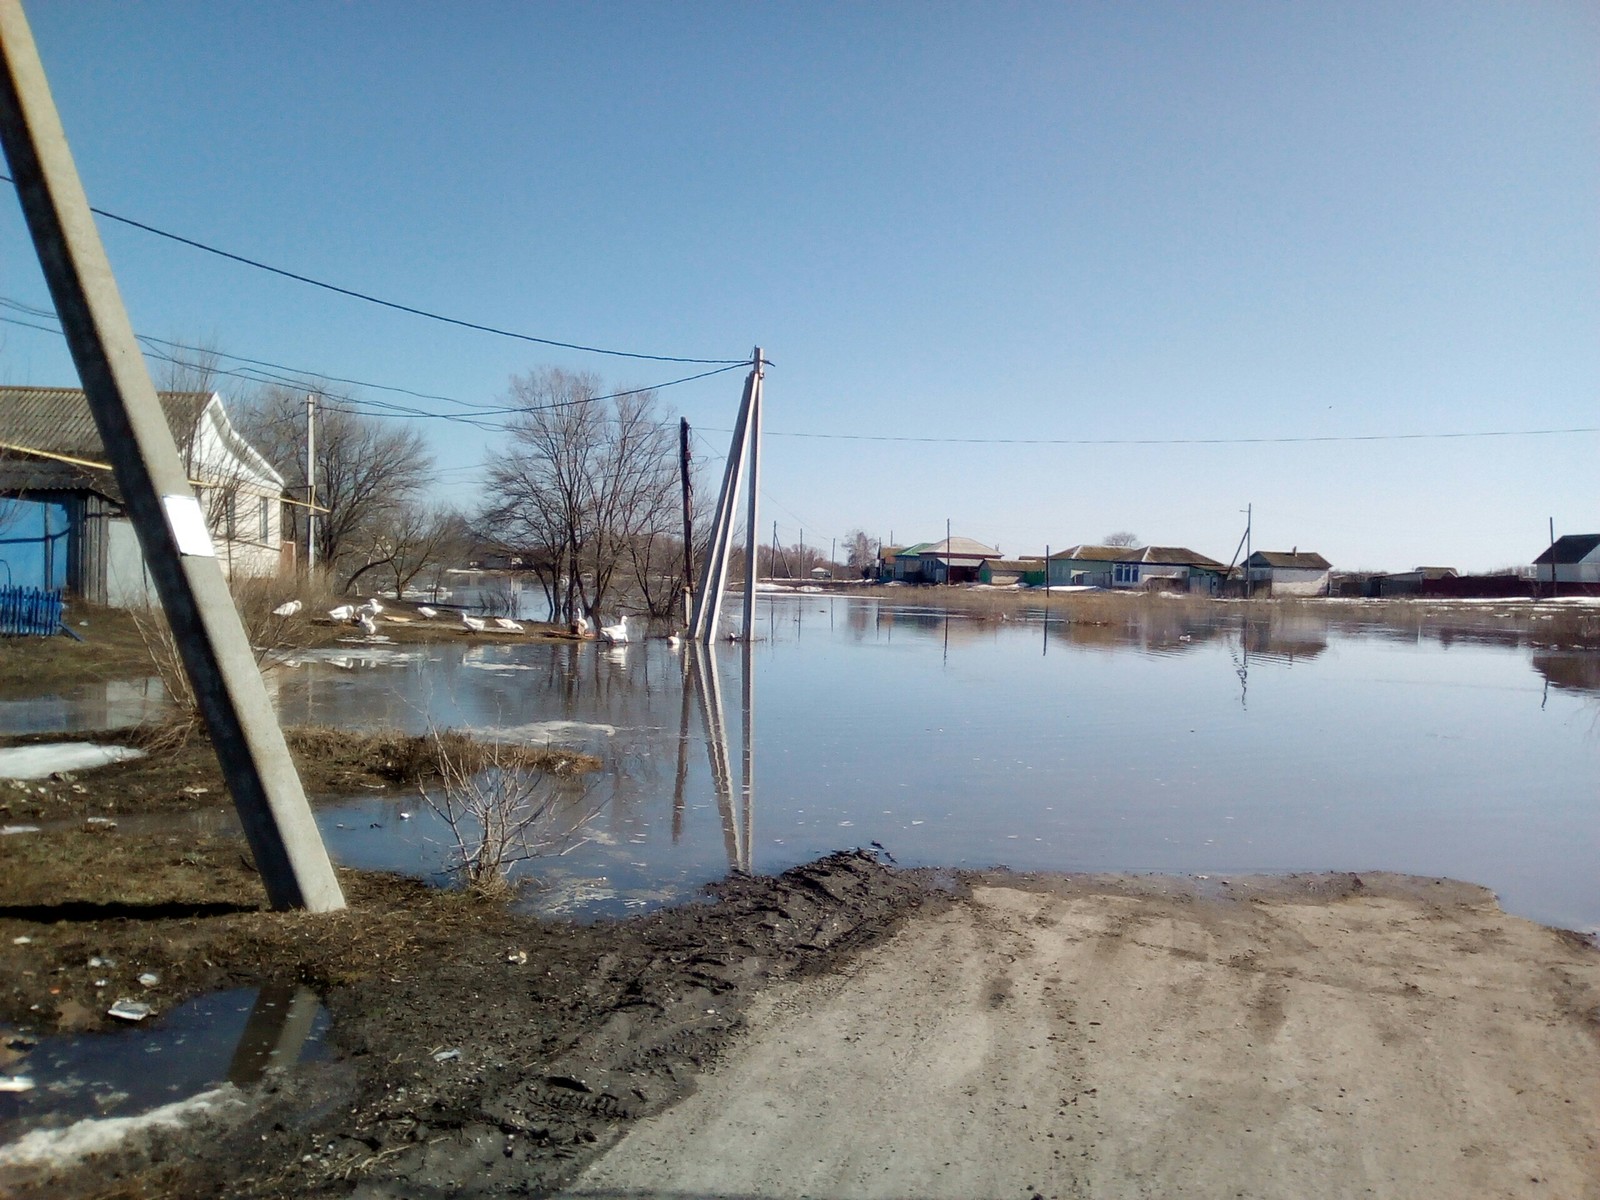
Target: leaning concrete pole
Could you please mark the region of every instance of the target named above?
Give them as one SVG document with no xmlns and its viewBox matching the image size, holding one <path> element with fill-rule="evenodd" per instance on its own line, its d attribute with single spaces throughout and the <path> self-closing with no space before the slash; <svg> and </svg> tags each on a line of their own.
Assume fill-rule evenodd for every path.
<svg viewBox="0 0 1600 1200">
<path fill-rule="evenodd" d="M 747 434 L 749 473 L 747 504 L 745 587 L 743 599 L 743 637 L 747 642 L 755 637 L 755 602 L 758 579 L 758 549 L 761 431 L 762 419 L 761 408 L 764 362 L 761 347 L 754 350 Z"/>
<path fill-rule="evenodd" d="M 0 135 L 35 246 L 99 431 L 135 528 L 273 908 L 343 909 L 344 899 L 261 679 L 250 645 L 226 586 L 203 518 L 132 331 L 70 153 L 20 0 L 0 0 Z"/>
</svg>

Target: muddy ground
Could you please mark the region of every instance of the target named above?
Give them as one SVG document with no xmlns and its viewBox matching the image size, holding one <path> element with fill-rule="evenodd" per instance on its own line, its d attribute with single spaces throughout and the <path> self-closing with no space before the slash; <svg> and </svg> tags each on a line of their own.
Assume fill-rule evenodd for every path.
<svg viewBox="0 0 1600 1200">
<path fill-rule="evenodd" d="M 1600 956 L 1588 941 L 1506 917 L 1480 888 L 1380 877 L 1334 876 L 1272 882 L 1029 878 L 897 870 L 861 853 L 842 853 L 771 879 L 729 879 L 696 905 L 586 927 L 517 915 L 507 904 L 377 873 L 340 870 L 350 909 L 327 916 L 268 913 L 243 840 L 231 836 L 138 834 L 131 816 L 225 806 L 210 749 L 196 736 L 143 760 L 19 786 L 0 783 L 0 822 L 43 826 L 0 843 L 0 1070 L 25 1060 L 28 1037 L 104 1026 L 111 999 L 139 995 L 160 1012 L 204 991 L 254 984 L 309 985 L 330 1009 L 333 1058 L 218 1092 L 179 1129 L 148 1129 L 83 1161 L 65 1162 L 38 1138 L 0 1147 L 0 1196 L 535 1196 L 571 1186 L 578 1195 L 1599 1195 Z M 427 741 L 309 729 L 289 738 L 311 794 L 359 786 L 412 788 L 430 771 Z M 34 694 L 89 671 L 146 672 L 134 647 L 117 648 L 106 616 L 98 654 L 61 639 L 0 659 L 0 695 Z"/>
</svg>

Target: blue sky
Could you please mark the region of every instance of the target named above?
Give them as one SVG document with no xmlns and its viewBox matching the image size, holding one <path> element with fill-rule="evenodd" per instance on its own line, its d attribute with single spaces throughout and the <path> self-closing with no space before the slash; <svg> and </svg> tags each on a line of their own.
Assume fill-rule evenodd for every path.
<svg viewBox="0 0 1600 1200">
<path fill-rule="evenodd" d="M 1228 560 L 1253 503 L 1256 547 L 1318 549 L 1340 567 L 1497 566 L 1531 560 L 1553 515 L 1559 532 L 1600 530 L 1600 434 L 1258 444 L 1080 444 L 1450 434 L 1600 427 L 1600 9 L 1584 3 L 1094 4 L 129 4 L 32 0 L 27 8 L 92 204 L 270 263 L 412 305 L 552 339 L 661 355 L 737 359 L 759 342 L 769 354 L 763 536 L 822 543 L 855 527 L 904 542 L 960 533 L 1021 555 L 1125 530 Z M 619 386 L 665 382 L 693 368 L 548 350 L 363 306 L 102 221 L 102 231 L 136 329 L 164 338 L 213 341 L 226 352 L 483 403 L 502 398 L 510 375 L 546 364 L 596 370 Z M 58 337 L 0 324 L 0 383 L 74 383 Z M 736 372 L 661 393 L 723 453 L 741 385 Z M 492 434 L 428 420 L 447 496 L 467 505 Z M 48 304 L 14 201 L 0 203 L 5 297 Z"/>
</svg>

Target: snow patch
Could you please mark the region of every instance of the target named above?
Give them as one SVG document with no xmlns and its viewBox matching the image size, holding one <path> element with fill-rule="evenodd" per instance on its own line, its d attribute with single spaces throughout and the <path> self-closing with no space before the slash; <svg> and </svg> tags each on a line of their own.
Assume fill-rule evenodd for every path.
<svg viewBox="0 0 1600 1200">
<path fill-rule="evenodd" d="M 210 1115 L 225 1107 L 239 1107 L 244 1101 L 235 1087 L 226 1084 L 182 1101 L 162 1106 L 138 1116 L 114 1118 L 87 1118 L 64 1128 L 35 1130 L 0 1148 L 0 1167 L 62 1167 L 86 1157 L 113 1149 L 133 1135 L 159 1129 L 177 1129 L 197 1118 Z"/>
<path fill-rule="evenodd" d="M 43 744 L 0 749 L 0 778 L 17 779 L 40 779 L 56 773 L 90 769 L 118 762 L 145 757 L 146 751 L 118 745 L 105 745 L 82 741 Z"/>
</svg>

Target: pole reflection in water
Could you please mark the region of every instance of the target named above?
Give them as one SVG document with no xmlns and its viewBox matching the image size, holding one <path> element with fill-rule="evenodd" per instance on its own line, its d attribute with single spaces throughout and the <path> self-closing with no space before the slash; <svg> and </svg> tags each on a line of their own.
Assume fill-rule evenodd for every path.
<svg viewBox="0 0 1600 1200">
<path fill-rule="evenodd" d="M 296 1063 L 322 1009 L 317 994 L 303 985 L 270 983 L 261 987 L 236 1048 L 227 1073 L 228 1082 L 241 1085 L 258 1082 L 270 1066 Z"/>
<path fill-rule="evenodd" d="M 754 800 L 752 728 L 752 643 L 747 640 L 742 645 L 743 680 L 741 689 L 742 727 L 742 774 L 739 803 L 735 803 L 731 758 L 717 662 L 715 644 L 685 646 L 687 687 L 692 689 L 703 720 L 713 786 L 723 824 L 725 848 L 730 870 L 750 874 Z M 687 744 L 687 704 L 682 707 L 683 726 L 680 732 L 680 747 Z M 681 805 L 681 791 L 674 804 Z"/>
</svg>

